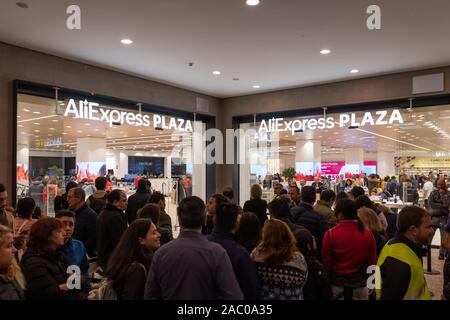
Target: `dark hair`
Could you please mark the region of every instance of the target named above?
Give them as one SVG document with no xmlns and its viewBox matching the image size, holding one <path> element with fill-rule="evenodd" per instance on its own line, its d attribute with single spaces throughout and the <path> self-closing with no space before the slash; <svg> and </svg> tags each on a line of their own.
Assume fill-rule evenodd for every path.
<svg viewBox="0 0 450 320">
<path fill-rule="evenodd" d="M 350 179 L 346 179 L 345 184 L 346 187 L 347 185 L 347 184 L 350 180 L 350 185 L 354 184 L 352 183 L 354 182 Z"/>
<path fill-rule="evenodd" d="M 5 192 L 6 190 L 5 186 L 4 185 L 0 183 L 0 192 Z"/>
<path fill-rule="evenodd" d="M 236 224 L 237 219 L 238 215 L 238 208 L 236 204 L 226 203 L 221 203 L 216 209 L 216 217 L 215 215 L 216 222 L 216 226 L 219 230 L 226 231 L 232 231 Z"/>
<path fill-rule="evenodd" d="M 316 201 L 316 191 L 314 187 L 310 186 L 304 186 L 301 191 L 301 198 L 303 202 L 308 203 L 312 203 Z"/>
<path fill-rule="evenodd" d="M 288 200 L 284 198 L 277 198 L 270 202 L 268 206 L 269 212 L 272 215 L 277 219 L 280 219 L 289 218 L 290 214 L 290 209 Z"/>
<path fill-rule="evenodd" d="M 399 233 L 402 234 L 406 233 L 411 226 L 420 227 L 423 218 L 430 214 L 424 209 L 420 207 L 416 206 L 405 206 L 399 213 L 397 219 L 397 228 Z"/>
<path fill-rule="evenodd" d="M 95 179 L 95 186 L 97 190 L 105 190 L 107 182 L 107 178 L 102 176 L 100 176 Z"/>
<path fill-rule="evenodd" d="M 375 211 L 375 212 L 379 212 L 378 211 L 373 203 L 368 196 L 364 195 L 360 195 L 355 199 L 355 203 L 358 210 L 359 209 L 362 207 L 366 207 L 371 209 Z"/>
<path fill-rule="evenodd" d="M 386 176 L 384 179 L 385 182 L 388 182 L 390 178 L 389 176 Z"/>
<path fill-rule="evenodd" d="M 135 262 L 139 263 L 145 266 L 146 270 L 148 270 L 152 251 L 139 244 L 139 238 L 145 238 L 151 227 L 152 223 L 150 219 L 137 219 L 126 229 L 119 242 L 113 251 L 107 265 L 106 276 L 108 279 L 113 281 L 113 287 L 116 293 L 120 296 L 122 293 L 129 268 Z"/>
<path fill-rule="evenodd" d="M 65 191 L 66 195 L 70 190 L 71 189 L 78 187 L 78 183 L 74 181 L 70 181 L 66 184 Z"/>
<path fill-rule="evenodd" d="M 138 182 L 137 187 L 137 191 L 142 192 L 144 192 L 148 190 L 147 185 L 147 181 L 149 180 L 145 179 L 140 179 Z"/>
<path fill-rule="evenodd" d="M 177 209 L 177 213 L 181 227 L 192 229 L 196 229 L 202 227 L 204 223 L 205 219 L 205 211 L 206 207 L 203 200 L 196 196 L 187 197 L 181 201 Z"/>
<path fill-rule="evenodd" d="M 46 256 L 50 256 L 54 254 L 50 249 L 49 242 L 49 238 L 53 231 L 64 228 L 61 222 L 55 218 L 44 218 L 39 220 L 33 224 L 30 230 L 29 237 L 28 248 L 34 249 L 38 253 Z"/>
<path fill-rule="evenodd" d="M 280 190 L 280 195 L 287 195 L 288 194 L 287 190 L 283 188 L 284 189 Z"/>
<path fill-rule="evenodd" d="M 58 218 L 67 217 L 75 219 L 75 213 L 73 211 L 69 210 L 60 210 L 55 214 L 55 218 Z"/>
<path fill-rule="evenodd" d="M 214 194 L 210 197 L 213 198 L 216 200 L 216 206 L 223 203 L 228 203 L 230 202 L 229 198 L 228 198 L 221 194 Z"/>
<path fill-rule="evenodd" d="M 116 201 L 120 201 L 121 197 L 121 196 L 124 192 L 125 191 L 118 189 L 116 189 L 112 191 L 107 195 L 107 201 L 109 204 L 113 204 L 115 200 Z"/>
<path fill-rule="evenodd" d="M 81 188 L 79 187 L 74 188 L 70 189 L 71 190 L 73 189 L 73 193 L 74 197 L 75 197 L 84 201 L 85 201 L 86 195 L 85 191 Z"/>
<path fill-rule="evenodd" d="M 350 194 L 356 199 L 358 196 L 366 194 L 365 193 L 365 192 L 363 188 L 358 186 L 356 186 L 351 189 Z"/>
<path fill-rule="evenodd" d="M 257 246 L 260 240 L 260 223 L 258 218 L 255 213 L 250 212 L 246 212 L 241 215 L 238 231 L 237 229 L 235 235 L 237 242 L 246 248 L 249 253 Z"/>
<path fill-rule="evenodd" d="M 140 211 L 138 217 L 138 219 L 151 219 L 154 224 L 158 226 L 159 222 L 160 209 L 158 205 L 154 203 L 147 203 Z"/>
<path fill-rule="evenodd" d="M 348 198 L 348 194 L 346 192 L 342 191 L 340 191 L 336 196 L 336 201 L 340 200 L 341 199 L 346 199 Z"/>
<path fill-rule="evenodd" d="M 152 193 L 148 201 L 148 203 L 155 203 L 155 204 L 159 203 L 160 200 L 165 201 L 165 199 L 164 195 L 160 192 L 157 191 Z"/>
<path fill-rule="evenodd" d="M 320 200 L 330 202 L 335 199 L 336 199 L 336 193 L 332 190 L 326 189 L 328 190 L 323 190 L 320 195 Z"/>
<path fill-rule="evenodd" d="M 340 213 L 342 214 L 345 220 L 358 220 L 358 228 L 361 233 L 363 233 L 365 229 L 364 226 L 360 220 L 359 220 L 357 212 L 358 212 L 355 202 L 348 198 L 346 199 L 342 199 L 337 201 L 335 209 L 335 212 L 336 216 Z"/>
<path fill-rule="evenodd" d="M 41 217 L 41 208 L 38 206 L 36 206 L 32 214 L 32 218 L 35 219 L 39 220 Z"/>
<path fill-rule="evenodd" d="M 392 176 L 391 179 L 396 179 L 396 177 L 394 176 Z"/>
<path fill-rule="evenodd" d="M 300 194 L 300 189 L 297 187 L 299 186 L 293 185 L 292 186 L 291 185 L 289 189 L 296 189 L 297 193 Z"/>
<path fill-rule="evenodd" d="M 16 210 L 17 216 L 23 219 L 30 219 L 33 213 L 36 206 L 34 199 L 30 197 L 26 197 L 19 200 L 17 204 Z"/>
<path fill-rule="evenodd" d="M 228 187 L 223 190 L 222 194 L 230 200 L 233 200 L 234 198 L 234 193 L 232 188 L 230 187 Z"/>
</svg>

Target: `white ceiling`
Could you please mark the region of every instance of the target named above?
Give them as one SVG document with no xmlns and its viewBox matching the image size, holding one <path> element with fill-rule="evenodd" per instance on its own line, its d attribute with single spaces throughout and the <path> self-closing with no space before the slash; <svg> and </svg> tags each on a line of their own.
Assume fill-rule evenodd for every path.
<svg viewBox="0 0 450 320">
<path fill-rule="evenodd" d="M 279 89 L 394 72 L 441 66 L 450 64 L 450 43 L 448 36 L 450 29 L 450 0 L 340 0 L 261 0 L 260 6 L 252 7 L 245 5 L 245 0 L 42 0 L 22 0 L 30 6 L 26 10 L 16 6 L 16 0 L 0 0 L 0 41 L 167 83 L 219 97 L 226 97 L 256 93 Z M 366 8 L 373 3 L 380 5 L 382 12 L 382 30 L 370 31 L 366 28 Z M 82 28 L 79 32 L 66 29 L 66 7 L 75 3 L 81 6 Z M 131 38 L 134 42 L 130 47 L 119 43 L 122 38 Z M 326 56 L 318 54 L 322 48 L 332 49 L 332 53 Z M 361 72 L 355 76 L 348 72 L 356 67 Z M 218 69 L 223 73 L 217 77 L 211 73 Z M 254 84 L 259 84 L 261 89 L 252 89 Z M 187 67 L 188 62 L 194 62 L 194 67 Z"/>
</svg>

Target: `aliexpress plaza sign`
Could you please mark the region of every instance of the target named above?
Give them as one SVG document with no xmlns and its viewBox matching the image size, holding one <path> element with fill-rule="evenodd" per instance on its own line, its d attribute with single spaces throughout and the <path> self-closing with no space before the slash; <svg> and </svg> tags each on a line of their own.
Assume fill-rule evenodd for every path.
<svg viewBox="0 0 450 320">
<path fill-rule="evenodd" d="M 64 114 L 65 117 L 72 117 L 78 119 L 82 119 L 107 122 L 111 128 L 115 124 L 137 126 L 150 127 L 152 123 L 154 128 L 171 129 L 177 131 L 193 132 L 191 120 L 169 117 L 153 114 L 152 118 L 149 114 L 144 114 L 103 108 L 97 103 L 89 102 L 86 100 L 77 102 L 73 99 L 70 99 Z"/>
<path fill-rule="evenodd" d="M 345 113 L 339 114 L 339 118 L 337 121 L 333 116 L 328 117 L 299 119 L 293 120 L 284 120 L 284 118 L 274 118 L 267 120 L 262 120 L 259 129 L 259 133 L 281 132 L 285 132 L 287 131 L 293 133 L 309 130 L 326 129 L 331 129 L 337 126 L 342 127 L 354 127 L 387 125 L 391 125 L 396 123 L 401 124 L 405 123 L 398 108 L 390 111 L 384 110 L 373 112 L 365 112 L 360 122 L 357 119 L 356 113 Z"/>
</svg>

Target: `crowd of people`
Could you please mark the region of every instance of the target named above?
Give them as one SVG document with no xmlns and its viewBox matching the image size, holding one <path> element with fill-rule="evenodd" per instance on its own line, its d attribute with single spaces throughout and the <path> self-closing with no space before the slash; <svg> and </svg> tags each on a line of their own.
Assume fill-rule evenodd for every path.
<svg viewBox="0 0 450 320">
<path fill-rule="evenodd" d="M 258 184 L 251 186 L 251 198 L 241 207 L 235 203 L 233 190 L 229 188 L 205 201 L 195 196 L 183 198 L 176 209 L 180 229 L 179 235 L 174 237 L 172 219 L 165 211 L 165 196 L 158 192 L 153 192 L 147 179 L 138 180 L 136 193 L 128 198 L 123 190 L 107 190 L 105 176 L 95 179 L 95 188 L 89 195 L 75 183 L 69 183 L 64 194 L 55 200 L 55 217 L 36 216 L 37 205 L 31 196 L 20 199 L 15 208 L 9 207 L 6 187 L 0 184 L 0 299 L 19 300 L 28 299 L 99 300 L 214 300 L 218 299 L 245 300 L 371 300 L 421 300 L 432 299 L 423 272 L 422 259 L 438 225 L 442 227 L 441 256 L 445 257 L 443 299 L 450 299 L 450 258 L 448 254 L 450 225 L 448 217 L 450 195 L 445 179 L 439 180 L 429 193 L 427 209 L 415 205 L 405 207 L 397 214 L 381 203 L 373 202 L 364 188 L 352 181 L 344 183 L 339 192 L 324 187 L 319 178 L 311 186 L 305 183 L 274 186 L 274 195 L 269 203 L 262 199 L 262 187 Z M 371 286 L 370 269 L 378 265 L 380 281 Z M 372 189 L 392 187 L 392 178 L 379 185 L 373 181 Z"/>
</svg>

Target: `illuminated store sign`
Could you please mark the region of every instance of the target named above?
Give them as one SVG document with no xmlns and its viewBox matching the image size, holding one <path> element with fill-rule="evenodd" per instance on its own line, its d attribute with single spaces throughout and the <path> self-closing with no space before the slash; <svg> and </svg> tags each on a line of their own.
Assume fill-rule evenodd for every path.
<svg viewBox="0 0 450 320">
<path fill-rule="evenodd" d="M 337 121 L 333 116 L 327 117 L 290 120 L 284 120 L 284 118 L 274 118 L 267 120 L 262 120 L 259 129 L 259 133 L 270 132 L 282 132 L 289 131 L 293 134 L 303 131 L 321 129 L 333 129 L 335 126 L 356 128 L 364 126 L 392 125 L 396 123 L 400 124 L 404 123 L 401 113 L 398 109 L 391 110 L 391 112 L 384 110 L 373 112 L 365 112 L 361 120 L 358 122 L 356 113 L 347 113 L 339 114 L 339 118 Z"/>
<path fill-rule="evenodd" d="M 108 123 L 111 128 L 115 124 L 121 124 L 119 125 L 127 124 L 133 126 L 139 126 L 150 127 L 152 122 L 154 128 L 170 129 L 178 131 L 183 131 L 192 132 L 192 125 L 190 120 L 163 116 L 155 114 L 152 117 L 147 114 L 136 113 L 103 108 L 97 103 L 89 102 L 86 100 L 76 103 L 74 99 L 70 99 L 64 114 L 65 118 L 71 116 L 77 119 L 83 119 L 97 121 L 104 121 Z"/>
</svg>

